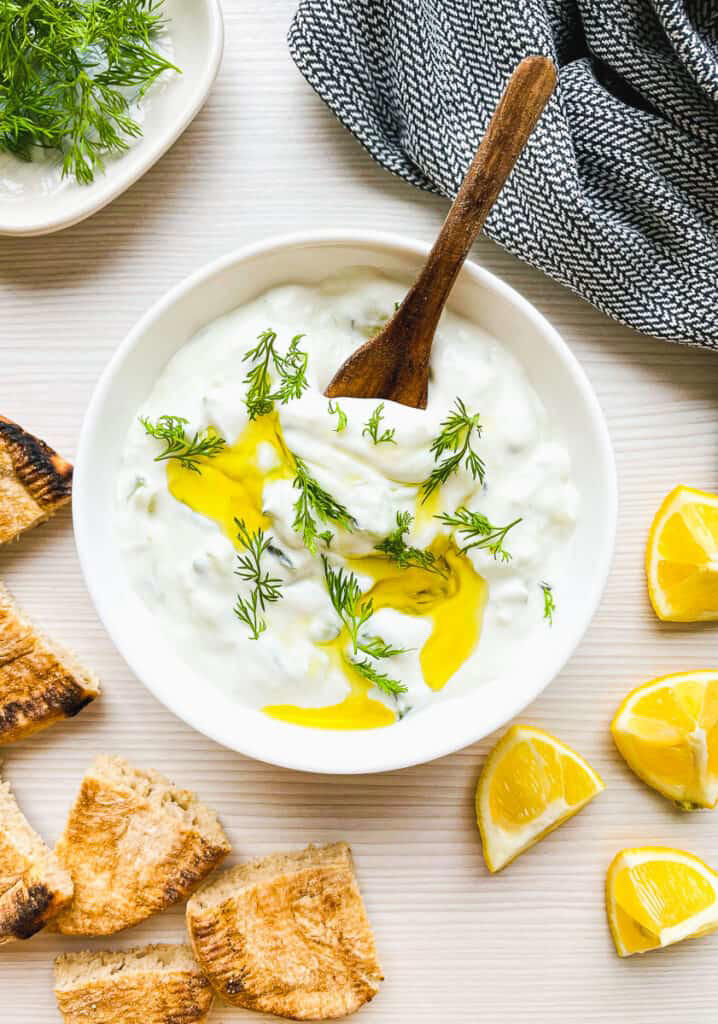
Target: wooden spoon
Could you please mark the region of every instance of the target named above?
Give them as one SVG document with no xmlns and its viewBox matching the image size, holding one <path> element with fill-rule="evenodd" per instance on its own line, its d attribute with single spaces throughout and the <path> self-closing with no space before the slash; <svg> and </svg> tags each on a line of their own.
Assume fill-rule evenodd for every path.
<svg viewBox="0 0 718 1024">
<path fill-rule="evenodd" d="M 374 397 L 388 399 L 419 408 L 426 408 L 430 352 L 437 324 L 455 280 L 489 212 L 536 124 L 555 86 L 556 74 L 553 62 L 547 57 L 531 56 L 520 62 L 511 77 L 423 269 L 396 312 L 377 335 L 365 343 L 344 362 L 325 391 L 326 397 Z"/>
</svg>

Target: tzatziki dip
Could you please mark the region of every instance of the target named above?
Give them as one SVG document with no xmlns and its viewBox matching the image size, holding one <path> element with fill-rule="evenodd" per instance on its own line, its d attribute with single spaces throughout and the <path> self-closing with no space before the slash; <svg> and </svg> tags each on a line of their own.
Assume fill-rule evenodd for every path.
<svg viewBox="0 0 718 1024">
<path fill-rule="evenodd" d="M 340 364 L 389 318 L 406 287 L 360 267 L 311 286 L 291 284 L 274 288 L 203 329 L 169 361 L 129 430 L 117 481 L 115 531 L 131 583 L 158 621 L 161 631 L 200 677 L 239 703 L 299 725 L 342 730 L 388 726 L 430 703 L 462 695 L 490 680 L 561 611 L 561 584 L 579 504 L 568 454 L 521 366 L 496 338 L 449 310 L 443 314 L 433 346 L 427 409 L 420 410 L 374 399 L 341 398 L 330 402 L 322 393 Z"/>
</svg>

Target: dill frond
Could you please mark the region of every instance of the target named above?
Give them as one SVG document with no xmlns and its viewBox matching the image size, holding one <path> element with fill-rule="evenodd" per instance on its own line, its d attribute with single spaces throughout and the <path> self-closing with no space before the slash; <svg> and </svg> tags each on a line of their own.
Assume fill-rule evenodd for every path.
<svg viewBox="0 0 718 1024">
<path fill-rule="evenodd" d="M 407 687 L 398 680 L 392 678 L 386 673 L 381 672 L 366 658 L 359 661 L 348 659 L 351 666 L 378 689 L 387 695 L 395 698 L 402 694 L 407 692 Z"/>
<path fill-rule="evenodd" d="M 330 415 L 337 415 L 338 419 L 337 427 L 334 430 L 338 433 L 343 432 L 347 425 L 348 421 L 347 415 L 341 408 L 338 402 L 333 402 L 329 399 L 328 406 L 328 411 Z"/>
<path fill-rule="evenodd" d="M 386 429 L 380 434 L 380 426 L 383 416 L 384 402 L 381 402 L 374 410 L 362 430 L 362 436 L 369 436 L 375 445 L 386 443 L 396 444 L 394 437 L 396 428 Z"/>
<path fill-rule="evenodd" d="M 155 48 L 154 42 L 164 23 L 159 0 L 5 0 L 0 5 L 0 148 L 30 161 L 35 146 L 59 152 L 63 161 L 63 176 L 73 175 L 80 184 L 92 183 L 96 172 L 104 169 L 104 157 L 126 151 L 129 140 L 142 134 L 142 127 L 130 114 L 132 103 L 140 99 L 166 70 L 180 71 Z"/>
<path fill-rule="evenodd" d="M 556 610 L 556 605 L 552 586 L 545 582 L 541 582 L 540 586 L 543 592 L 544 602 L 544 618 L 548 621 L 549 625 L 553 625 L 553 617 Z"/>
<path fill-rule="evenodd" d="M 333 569 L 326 556 L 322 556 L 326 585 L 331 602 L 340 620 L 347 630 L 352 643 L 352 655 L 346 658 L 349 664 L 382 692 L 395 698 L 407 691 L 407 687 L 387 674 L 379 671 L 369 658 L 381 659 L 389 658 L 406 651 L 402 648 L 394 648 L 380 637 L 361 632 L 374 613 L 372 598 L 363 596 L 355 573 L 342 569 Z M 366 657 L 360 658 L 360 653 Z"/>
<path fill-rule="evenodd" d="M 442 567 L 441 563 L 432 552 L 407 545 L 405 538 L 411 527 L 414 517 L 408 512 L 396 512 L 396 529 L 375 546 L 375 550 L 379 551 L 401 568 L 415 567 L 434 572 L 445 578 L 446 574 Z"/>
<path fill-rule="evenodd" d="M 292 525 L 293 529 L 302 535 L 304 544 L 312 554 L 316 554 L 316 544 L 318 539 L 323 539 L 328 547 L 333 535 L 329 529 L 319 533 L 317 520 L 325 524 L 331 522 L 351 532 L 357 524 L 344 505 L 337 501 L 325 490 L 311 474 L 305 462 L 298 456 L 293 454 L 295 465 L 295 477 L 292 486 L 299 491 L 299 496 L 293 507 L 295 515 Z"/>
<path fill-rule="evenodd" d="M 511 556 L 504 546 L 504 541 L 509 531 L 523 520 L 518 518 L 505 526 L 499 527 L 491 523 L 486 516 L 469 510 L 464 507 L 459 507 L 452 516 L 445 513 L 435 517 L 446 525 L 452 527 L 458 534 L 462 534 L 465 542 L 460 547 L 460 552 L 465 553 L 472 549 L 477 548 L 487 549 L 494 558 L 506 562 L 510 561 Z"/>
<path fill-rule="evenodd" d="M 165 443 L 165 449 L 153 460 L 158 462 L 176 458 L 185 469 L 201 473 L 199 462 L 200 458 L 212 458 L 219 454 L 226 445 L 225 439 L 210 429 L 195 433 L 191 439 L 186 436 L 184 428 L 188 423 L 187 419 L 177 416 L 163 415 L 154 423 L 147 417 L 140 417 L 139 419 L 147 434 Z"/>
<path fill-rule="evenodd" d="M 238 567 L 234 573 L 253 585 L 249 598 L 245 599 L 238 595 L 234 609 L 235 614 L 249 627 L 253 639 L 257 639 L 266 629 L 266 622 L 259 613 L 266 611 L 266 605 L 277 601 L 283 596 L 281 592 L 282 580 L 262 570 L 261 560 L 266 551 L 274 550 L 271 536 L 267 537 L 261 528 L 251 533 L 243 520 L 235 518 L 239 539 L 246 551 L 245 555 L 238 555 Z"/>
<path fill-rule="evenodd" d="M 285 354 L 281 355 L 274 346 L 278 335 L 270 327 L 257 337 L 258 344 L 244 355 L 243 361 L 250 361 L 254 364 L 248 371 L 243 381 L 247 388 L 245 400 L 250 421 L 273 411 L 275 401 L 285 404 L 291 400 L 300 398 L 302 393 L 308 386 L 306 375 L 308 360 L 308 354 L 299 349 L 299 342 L 304 335 L 298 334 L 293 337 Z M 273 392 L 271 376 L 272 370 L 278 377 L 278 388 Z"/>
<path fill-rule="evenodd" d="M 436 463 L 446 451 L 452 453 L 437 464 L 421 487 L 423 493 L 422 502 L 426 501 L 432 493 L 463 465 L 471 473 L 473 478 L 483 484 L 485 476 L 485 467 L 483 461 L 471 446 L 474 434 L 478 440 L 482 431 L 479 414 L 470 414 L 461 398 L 456 398 L 455 407 L 441 424 L 441 431 L 430 447 Z"/>
</svg>

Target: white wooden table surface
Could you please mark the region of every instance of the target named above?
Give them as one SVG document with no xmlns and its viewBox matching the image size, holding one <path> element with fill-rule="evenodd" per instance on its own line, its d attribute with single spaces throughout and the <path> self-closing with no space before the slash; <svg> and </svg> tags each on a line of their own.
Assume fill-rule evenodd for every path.
<svg viewBox="0 0 718 1024">
<path fill-rule="evenodd" d="M 4 751 L 5 770 L 27 815 L 48 841 L 55 841 L 82 774 L 95 752 L 109 751 L 164 772 L 218 809 L 240 858 L 342 837 L 352 844 L 387 978 L 379 996 L 360 1015 L 367 1024 L 571 1022 L 713 1022 L 718 935 L 623 962 L 612 951 L 603 906 L 604 869 L 622 846 L 654 843 L 685 847 L 718 867 L 718 811 L 684 817 L 631 776 L 613 748 L 607 725 L 626 690 L 658 674 L 718 663 L 717 628 L 660 626 L 648 607 L 642 569 L 643 546 L 651 517 L 663 495 L 678 482 L 714 490 L 718 484 L 718 359 L 710 354 L 656 342 L 616 325 L 559 286 L 483 240 L 475 257 L 533 301 L 562 333 L 586 369 L 608 419 L 620 475 L 620 518 L 614 566 L 601 608 L 585 640 L 562 674 L 522 716 L 574 744 L 604 776 L 608 789 L 593 805 L 496 878 L 485 871 L 471 809 L 477 772 L 494 737 L 431 765 L 370 777 L 314 777 L 269 767 L 224 750 L 177 721 L 134 679 L 105 634 L 87 596 L 75 553 L 69 511 L 0 553 L 0 576 L 39 623 L 79 651 L 104 681 L 104 697 L 74 721 Z M 71 457 L 93 385 L 115 347 L 144 310 L 190 271 L 238 245 L 286 230 L 333 226 L 385 228 L 430 240 L 445 213 L 445 202 L 418 192 L 378 168 L 316 98 L 289 60 L 284 40 L 292 0 L 226 0 L 227 46 L 223 68 L 206 108 L 165 158 L 125 195 L 87 222 L 54 236 L 31 240 L 0 239 L 0 409 Z M 52 994 L 52 957 L 62 948 L 83 949 L 89 943 L 42 936 L 0 951 L 0 1021 L 4 1024 L 50 1024 L 59 1020 Z M 184 919 L 178 908 L 95 947 L 117 948 L 150 940 L 182 940 Z M 254 1015 L 216 1007 L 212 1022 L 249 1021 Z"/>
</svg>

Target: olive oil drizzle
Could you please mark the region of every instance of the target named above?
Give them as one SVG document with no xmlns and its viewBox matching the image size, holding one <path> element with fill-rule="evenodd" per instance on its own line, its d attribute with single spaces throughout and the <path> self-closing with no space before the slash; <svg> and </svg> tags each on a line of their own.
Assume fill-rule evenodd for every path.
<svg viewBox="0 0 718 1024">
<path fill-rule="evenodd" d="M 441 690 L 472 653 L 478 642 L 487 589 L 485 582 L 447 537 L 436 538 L 429 550 L 448 567 L 446 577 L 419 567 L 402 568 L 379 555 L 350 560 L 350 568 L 374 580 L 366 596 L 371 597 L 376 610 L 385 607 L 430 620 L 433 628 L 420 653 L 420 663 L 425 682 L 434 691 Z M 239 551 L 235 519 L 243 520 L 249 532 L 272 527 L 270 519 L 263 512 L 263 488 L 268 481 L 294 478 L 294 461 L 283 440 L 278 414 L 274 411 L 249 422 L 236 442 L 211 459 L 201 459 L 201 473 L 191 472 L 175 460 L 166 463 L 169 492 L 190 509 L 215 521 Z M 371 687 L 346 657 L 350 639 L 345 626 L 335 639 L 320 647 L 329 657 L 330 665 L 341 671 L 351 688 L 347 697 L 337 704 L 318 708 L 308 708 L 292 705 L 268 705 L 263 710 L 272 718 L 304 726 L 342 730 L 376 728 L 392 724 L 398 718 L 394 710 L 368 695 Z M 276 466 L 264 472 L 260 466 L 260 445 L 267 444 L 276 452 Z M 424 506 L 422 520 L 437 507 L 438 490 Z"/>
<path fill-rule="evenodd" d="M 293 478 L 291 457 L 283 441 L 277 412 L 272 412 L 249 423 L 236 442 L 211 459 L 200 460 L 201 473 L 191 473 L 175 461 L 167 463 L 167 479 L 170 492 L 176 499 L 195 511 L 215 521 L 239 551 L 243 547 L 237 540 L 236 518 L 243 520 L 249 533 L 271 527 L 271 521 L 263 512 L 262 496 L 265 483 L 272 480 Z M 259 448 L 263 443 L 271 446 L 277 456 L 277 466 L 264 472 L 259 466 Z"/>
</svg>

